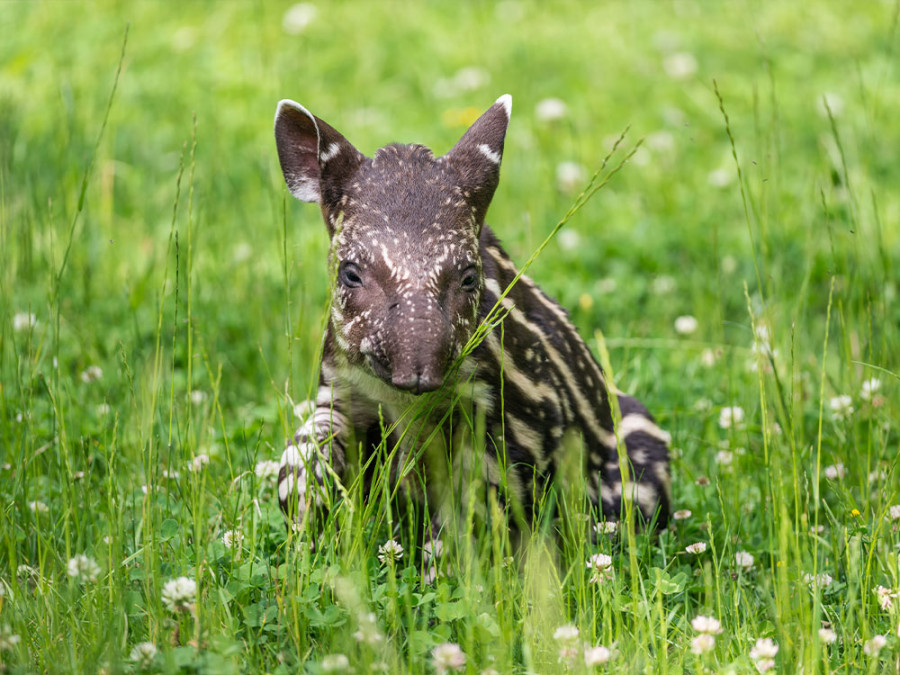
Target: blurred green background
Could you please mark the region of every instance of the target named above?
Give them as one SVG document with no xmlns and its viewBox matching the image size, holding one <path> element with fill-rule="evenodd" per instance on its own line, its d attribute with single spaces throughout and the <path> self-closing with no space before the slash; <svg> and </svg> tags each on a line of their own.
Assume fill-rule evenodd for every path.
<svg viewBox="0 0 900 675">
<path fill-rule="evenodd" d="M 102 121 L 126 25 L 131 24 L 122 76 L 93 169 L 61 289 L 67 367 L 112 355 L 123 340 L 140 355 L 153 344 L 155 313 L 171 219 L 179 157 L 191 141 L 192 115 L 197 114 L 193 231 L 193 310 L 198 336 L 214 363 L 223 363 L 228 396 L 266 398 L 264 356 L 276 380 L 286 374 L 282 216 L 285 197 L 270 129 L 277 100 L 292 97 L 335 126 L 367 154 L 392 141 L 425 143 L 440 153 L 449 149 L 470 120 L 502 93 L 513 94 L 514 112 L 500 186 L 488 219 L 519 261 L 528 255 L 564 212 L 578 188 L 558 189 L 557 168 L 567 162 L 576 187 L 592 173 L 622 128 L 647 139 L 630 166 L 567 227 L 568 233 L 533 269 L 533 276 L 573 311 L 583 330 L 601 326 L 608 336 L 664 337 L 678 313 L 703 315 L 711 336 L 738 340 L 722 319 L 746 325 L 742 280 L 757 294 L 753 256 L 771 296 L 788 301 L 803 283 L 814 284 L 810 310 L 821 312 L 829 273 L 841 273 L 841 290 L 856 299 L 897 293 L 885 270 L 899 248 L 897 191 L 871 189 L 894 184 L 898 127 L 890 122 L 900 102 L 895 61 L 896 6 L 892 3 L 752 3 L 379 3 L 333 2 L 295 7 L 282 3 L 5 3 L 0 18 L 0 170 L 2 178 L 4 296 L 9 314 L 31 306 L 47 317 L 47 278 L 60 264 L 85 171 Z M 316 209 L 287 199 L 287 251 L 300 367 L 314 356 L 325 291 L 322 262 L 327 242 Z M 751 242 L 713 79 L 726 100 L 750 197 L 754 234 Z M 843 140 L 853 199 L 847 195 L 844 168 L 822 103 L 828 96 Z M 546 98 L 561 99 L 565 116 L 542 123 L 535 107 Z M 654 295 L 652 282 L 660 276 L 674 280 L 672 292 Z M 185 243 L 185 198 L 175 224 Z"/>
</svg>

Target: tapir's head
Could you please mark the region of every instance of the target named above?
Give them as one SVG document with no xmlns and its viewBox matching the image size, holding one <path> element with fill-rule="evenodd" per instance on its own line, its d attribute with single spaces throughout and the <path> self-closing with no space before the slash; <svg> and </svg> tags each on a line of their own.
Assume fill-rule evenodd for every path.
<svg viewBox="0 0 900 675">
<path fill-rule="evenodd" d="M 468 130 L 446 155 L 436 158 L 428 148 L 418 145 L 390 145 L 377 151 L 372 159 L 364 156 L 336 130 L 290 99 L 279 102 L 275 118 L 275 135 L 281 167 L 289 190 L 300 200 L 319 203 L 331 239 L 331 257 L 337 271 L 330 324 L 336 347 L 351 364 L 362 366 L 394 387 L 418 393 L 439 389 L 449 367 L 475 330 L 483 282 L 479 237 L 490 201 L 498 184 L 500 165 L 512 102 L 507 94 L 499 99 Z"/>
</svg>

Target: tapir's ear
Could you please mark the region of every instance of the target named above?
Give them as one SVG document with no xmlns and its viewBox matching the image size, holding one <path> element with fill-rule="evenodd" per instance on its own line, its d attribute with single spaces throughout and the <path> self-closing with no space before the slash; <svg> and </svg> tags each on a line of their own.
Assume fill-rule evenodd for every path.
<svg viewBox="0 0 900 675">
<path fill-rule="evenodd" d="M 319 202 L 323 207 L 335 205 L 340 198 L 343 184 L 356 170 L 365 157 L 337 131 L 292 100 L 281 100 L 276 110 L 274 129 L 278 154 L 286 184 L 297 199 L 308 202 Z"/>
<path fill-rule="evenodd" d="M 478 118 L 457 143 L 442 159 L 451 163 L 461 177 L 463 188 L 470 192 L 469 200 L 475 208 L 476 223 L 482 224 L 486 212 L 499 181 L 499 174 L 506 132 L 509 123 L 513 99 L 508 94 L 500 97 L 482 116 Z"/>
</svg>

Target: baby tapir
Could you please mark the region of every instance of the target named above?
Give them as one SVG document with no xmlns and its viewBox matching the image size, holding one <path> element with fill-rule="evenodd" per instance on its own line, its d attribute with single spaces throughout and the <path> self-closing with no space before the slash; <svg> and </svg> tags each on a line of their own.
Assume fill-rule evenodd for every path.
<svg viewBox="0 0 900 675">
<path fill-rule="evenodd" d="M 292 100 L 282 100 L 277 107 L 274 129 L 280 163 L 287 186 L 297 199 L 319 204 L 329 235 L 333 289 L 330 318 L 325 337 L 315 411 L 296 433 L 281 458 L 278 488 L 280 505 L 291 522 L 301 523 L 312 506 L 331 504 L 333 479 L 347 476 L 348 455 L 362 452 L 362 467 L 380 444 L 393 461 L 390 476 L 431 514 L 440 514 L 448 494 L 448 471 L 471 464 L 471 453 L 482 453 L 483 479 L 496 488 L 500 502 L 528 519 L 572 444 L 564 441 L 574 430 L 583 440 L 586 492 L 593 506 L 593 519 L 618 520 L 622 513 L 623 484 L 617 450 L 616 429 L 626 448 L 630 490 L 642 521 L 664 527 L 671 511 L 667 435 L 638 400 L 616 392 L 621 418 L 615 429 L 605 376 L 563 309 L 525 275 L 509 288 L 518 272 L 484 219 L 497 185 L 512 99 L 505 94 L 478 119 L 447 154 L 437 157 L 423 145 L 387 145 L 368 159 L 337 131 Z M 486 438 L 457 448 L 454 431 L 464 427 L 454 409 L 463 401 L 482 416 Z M 472 351 L 465 346 L 498 301 L 504 317 Z M 422 415 L 407 412 L 428 393 L 436 391 Z M 393 427 L 385 445 L 382 432 Z"/>
</svg>

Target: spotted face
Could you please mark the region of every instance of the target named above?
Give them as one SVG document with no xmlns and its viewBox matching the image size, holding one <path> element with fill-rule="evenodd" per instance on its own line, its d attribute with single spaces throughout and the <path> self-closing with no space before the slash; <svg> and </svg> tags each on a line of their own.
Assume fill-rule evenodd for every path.
<svg viewBox="0 0 900 675">
<path fill-rule="evenodd" d="M 467 132 L 451 151 L 438 159 L 423 145 L 392 145 L 378 150 L 373 158 L 366 158 L 335 130 L 293 102 L 281 102 L 276 117 L 276 139 L 285 180 L 297 198 L 319 202 L 331 239 L 331 261 L 336 276 L 332 300 L 331 331 L 335 347 L 351 365 L 360 367 L 397 388 L 418 393 L 439 389 L 449 368 L 475 330 L 483 280 L 478 240 L 486 211 L 497 184 L 510 103 L 508 97 L 502 97 Z"/>
</svg>

